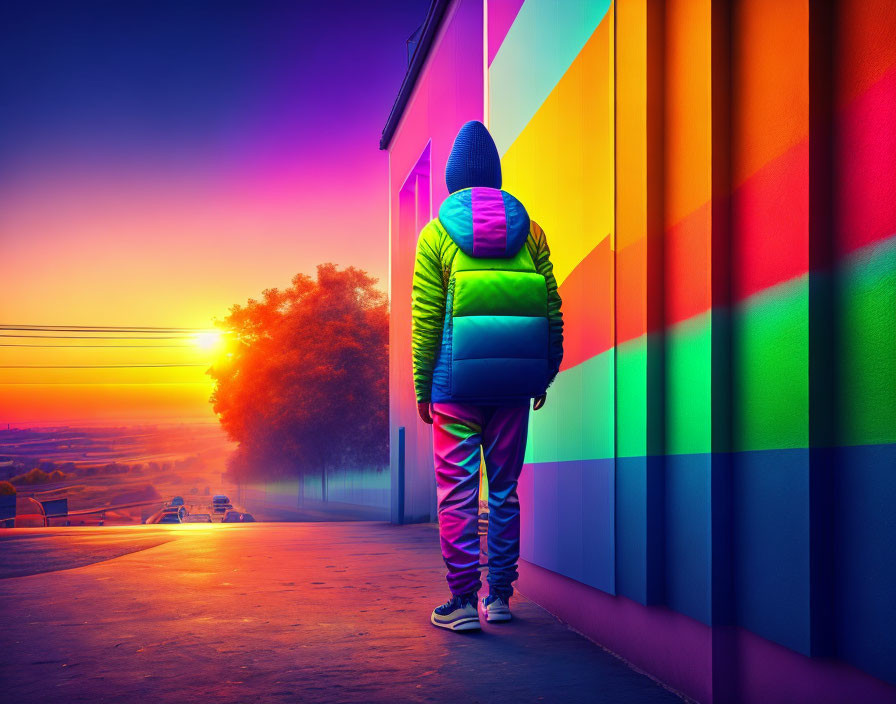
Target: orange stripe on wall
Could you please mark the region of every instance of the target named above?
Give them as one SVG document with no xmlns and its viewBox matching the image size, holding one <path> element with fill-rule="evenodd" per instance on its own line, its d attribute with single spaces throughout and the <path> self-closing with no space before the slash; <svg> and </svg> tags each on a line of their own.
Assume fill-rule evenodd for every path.
<svg viewBox="0 0 896 704">
<path fill-rule="evenodd" d="M 604 238 L 570 274 L 560 287 L 565 324 L 564 335 L 564 357 L 561 370 L 574 366 L 613 346 L 613 252 L 610 246 L 610 238 Z"/>
</svg>

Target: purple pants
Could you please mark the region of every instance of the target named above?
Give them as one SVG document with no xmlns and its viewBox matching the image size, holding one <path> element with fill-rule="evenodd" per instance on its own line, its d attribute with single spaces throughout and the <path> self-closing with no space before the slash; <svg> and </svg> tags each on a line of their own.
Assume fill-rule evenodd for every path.
<svg viewBox="0 0 896 704">
<path fill-rule="evenodd" d="M 499 406 L 483 406 L 455 403 L 432 403 L 434 460 L 436 477 L 441 550 L 447 569 L 447 581 L 453 595 L 465 595 L 480 589 L 478 518 L 480 451 L 482 447 L 489 488 L 488 581 L 492 591 L 512 595 L 511 583 L 517 579 L 520 525 L 517 485 L 524 458 L 527 436 L 529 405 Z"/>
</svg>

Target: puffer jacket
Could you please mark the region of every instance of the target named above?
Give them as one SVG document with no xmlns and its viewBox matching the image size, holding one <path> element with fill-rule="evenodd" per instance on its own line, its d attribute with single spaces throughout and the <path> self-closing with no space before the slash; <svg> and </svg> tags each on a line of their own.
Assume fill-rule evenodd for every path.
<svg viewBox="0 0 896 704">
<path fill-rule="evenodd" d="M 544 231 L 530 219 L 522 203 L 504 190 L 478 187 L 456 191 L 444 201 L 437 217 L 425 226 L 418 237 L 413 283 L 412 310 L 412 346 L 416 402 L 460 402 L 484 405 L 502 405 L 522 402 L 543 394 L 556 375 L 563 357 L 563 324 L 560 299 Z"/>
</svg>

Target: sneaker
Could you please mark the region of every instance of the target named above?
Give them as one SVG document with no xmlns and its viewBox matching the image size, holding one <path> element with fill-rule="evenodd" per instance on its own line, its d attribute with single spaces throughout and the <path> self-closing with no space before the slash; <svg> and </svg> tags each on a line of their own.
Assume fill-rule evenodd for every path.
<svg viewBox="0 0 896 704">
<path fill-rule="evenodd" d="M 449 601 L 433 610 L 431 618 L 431 623 L 436 626 L 456 631 L 476 630 L 481 628 L 476 605 L 476 594 L 465 596 L 454 595 Z"/>
<path fill-rule="evenodd" d="M 486 616 L 487 622 L 494 622 L 507 621 L 511 620 L 512 616 L 509 605 L 509 598 L 498 595 L 490 594 L 481 600 L 482 609 Z"/>
</svg>

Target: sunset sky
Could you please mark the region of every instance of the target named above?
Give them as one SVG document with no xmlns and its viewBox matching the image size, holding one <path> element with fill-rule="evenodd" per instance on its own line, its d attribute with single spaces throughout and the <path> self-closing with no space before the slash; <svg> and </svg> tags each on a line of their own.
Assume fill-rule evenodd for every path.
<svg viewBox="0 0 896 704">
<path fill-rule="evenodd" d="M 209 328 L 213 319 L 266 288 L 287 286 L 292 276 L 326 261 L 365 268 L 386 285 L 387 245 L 386 155 L 378 150 L 378 138 L 407 66 L 405 40 L 424 19 L 428 0 L 293 2 L 22 3 L 0 10 L 0 82 L 4 103 L 0 148 L 0 325 Z M 50 331 L 0 330 L 0 424 L 214 419 L 207 400 L 212 387 L 203 367 L 75 368 L 80 365 L 205 364 L 215 352 L 183 332 L 172 339 L 70 339 Z"/>
</svg>

